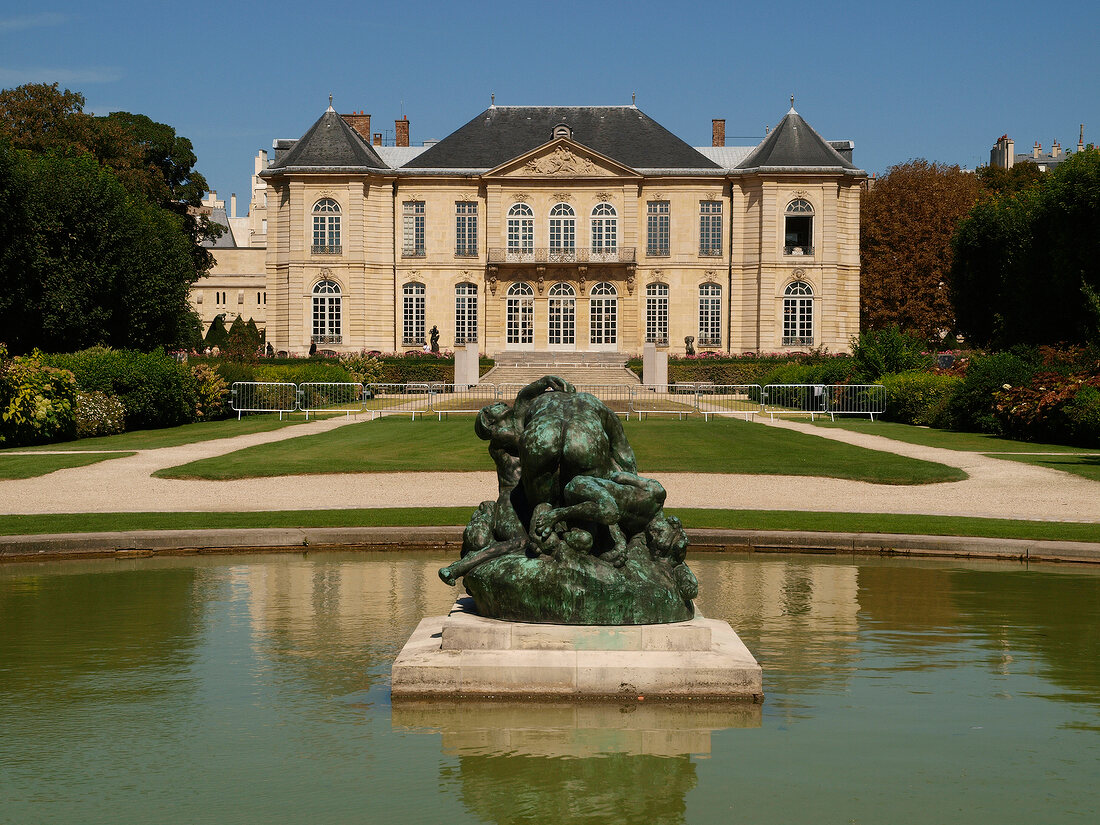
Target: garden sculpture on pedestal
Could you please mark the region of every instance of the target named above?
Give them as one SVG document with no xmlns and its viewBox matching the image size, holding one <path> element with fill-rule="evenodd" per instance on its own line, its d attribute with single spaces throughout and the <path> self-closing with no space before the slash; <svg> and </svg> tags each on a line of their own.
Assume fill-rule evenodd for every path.
<svg viewBox="0 0 1100 825">
<path fill-rule="evenodd" d="M 498 499 L 482 503 L 465 528 L 461 560 L 440 570 L 440 578 L 452 585 L 461 577 L 481 616 L 524 622 L 595 625 L 664 623 L 690 620 L 694 614 L 692 600 L 698 593 L 697 579 L 684 562 L 688 541 L 680 521 L 664 513 L 665 490 L 658 482 L 638 476 L 634 455 L 617 416 L 595 396 L 581 392 L 559 377 L 546 376 L 520 390 L 513 405 L 499 402 L 481 409 L 474 430 L 488 445 L 497 469 Z"/>
</svg>

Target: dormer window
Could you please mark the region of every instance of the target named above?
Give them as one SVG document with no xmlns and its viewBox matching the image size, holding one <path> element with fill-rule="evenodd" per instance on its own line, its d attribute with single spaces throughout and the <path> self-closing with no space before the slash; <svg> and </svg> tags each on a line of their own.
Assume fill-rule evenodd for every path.
<svg viewBox="0 0 1100 825">
<path fill-rule="evenodd" d="M 553 139 L 565 138 L 566 139 L 571 139 L 572 131 L 568 125 L 564 123 L 560 123 L 554 127 L 553 134 Z"/>
</svg>

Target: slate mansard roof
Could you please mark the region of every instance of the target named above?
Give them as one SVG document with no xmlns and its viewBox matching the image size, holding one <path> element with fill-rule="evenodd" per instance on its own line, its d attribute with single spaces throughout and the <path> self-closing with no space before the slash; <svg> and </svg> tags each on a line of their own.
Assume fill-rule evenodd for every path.
<svg viewBox="0 0 1100 825">
<path fill-rule="evenodd" d="M 572 140 L 624 165 L 636 169 L 646 168 L 708 170 L 719 170 L 719 166 L 633 106 L 580 106 L 570 107 L 548 106 L 492 106 L 453 133 L 405 164 L 404 169 L 491 169 L 549 142 L 555 126 L 565 124 L 570 128 Z"/>
<path fill-rule="evenodd" d="M 735 169 L 744 172 L 766 172 L 799 171 L 826 172 L 860 175 L 864 174 L 829 142 L 824 140 L 792 107 L 776 127 Z M 845 154 L 850 154 L 850 150 L 845 147 Z"/>
<path fill-rule="evenodd" d="M 331 105 L 308 131 L 285 152 L 277 151 L 282 147 L 276 146 L 276 158 L 265 173 L 269 174 L 281 171 L 335 170 L 372 170 L 383 171 L 389 168 L 366 141 L 336 113 Z"/>
<path fill-rule="evenodd" d="M 554 128 L 562 123 L 570 127 L 572 140 L 628 167 L 643 172 L 663 174 L 691 173 L 704 175 L 794 171 L 854 175 L 865 175 L 851 162 L 853 144 L 849 141 L 826 141 L 791 108 L 778 125 L 757 147 L 692 147 L 633 106 L 491 106 L 444 139 L 426 147 L 372 147 L 330 107 L 298 141 L 276 140 L 274 161 L 261 175 L 266 177 L 286 172 L 360 171 L 405 174 L 440 173 L 475 174 L 493 169 L 552 141 Z"/>
</svg>

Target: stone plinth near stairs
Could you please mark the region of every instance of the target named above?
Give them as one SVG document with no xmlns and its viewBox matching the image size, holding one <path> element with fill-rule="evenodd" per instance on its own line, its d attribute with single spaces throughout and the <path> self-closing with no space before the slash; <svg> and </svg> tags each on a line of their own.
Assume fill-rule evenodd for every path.
<svg viewBox="0 0 1100 825">
<path fill-rule="evenodd" d="M 742 700 L 759 701 L 763 698 L 761 667 L 728 623 L 698 616 L 689 621 L 669 624 L 625 626 L 576 626 L 520 623 L 483 618 L 475 614 L 471 599 L 464 598 L 457 601 L 449 615 L 422 619 L 392 667 L 392 694 L 396 697 L 493 697 L 510 698 L 542 696 L 602 699 L 614 698 Z"/>
</svg>

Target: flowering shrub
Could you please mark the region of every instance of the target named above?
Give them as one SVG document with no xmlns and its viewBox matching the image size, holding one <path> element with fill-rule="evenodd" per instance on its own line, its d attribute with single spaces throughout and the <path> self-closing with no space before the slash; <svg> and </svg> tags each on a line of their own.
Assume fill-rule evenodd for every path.
<svg viewBox="0 0 1100 825">
<path fill-rule="evenodd" d="M 358 353 L 349 353 L 341 354 L 339 359 L 341 365 L 348 373 L 355 382 L 362 384 L 379 382 L 382 375 L 382 366 L 379 360 L 365 351 Z"/>
<path fill-rule="evenodd" d="M 208 364 L 196 364 L 191 371 L 196 383 L 196 420 L 214 420 L 226 417 L 229 412 L 227 403 L 229 392 L 228 384 L 216 370 Z"/>
<path fill-rule="evenodd" d="M 85 438 L 112 435 L 125 431 L 125 407 L 118 398 L 96 391 L 82 391 L 77 394 L 75 417 L 75 438 Z"/>
<path fill-rule="evenodd" d="M 75 414 L 77 387 L 73 374 L 66 370 L 52 368 L 43 363 L 41 354 L 37 350 L 30 356 L 8 359 L 6 347 L 0 344 L 0 442 L 10 446 L 16 446 L 60 440 L 71 438 L 75 430 Z"/>
<path fill-rule="evenodd" d="M 1096 370 L 1069 375 L 1047 372 L 1037 373 L 1028 384 L 1023 386 L 1006 385 L 994 395 L 994 414 L 1005 434 L 1023 440 L 1039 440 L 1072 443 L 1091 447 L 1100 445 L 1100 375 Z"/>
</svg>

